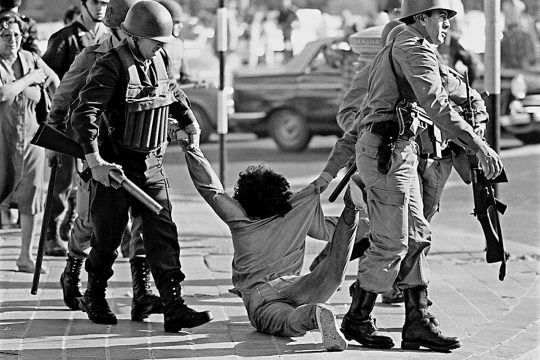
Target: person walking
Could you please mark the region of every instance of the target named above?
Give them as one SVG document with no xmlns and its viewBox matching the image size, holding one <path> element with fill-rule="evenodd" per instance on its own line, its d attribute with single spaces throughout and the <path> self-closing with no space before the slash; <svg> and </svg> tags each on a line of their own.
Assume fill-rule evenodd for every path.
<svg viewBox="0 0 540 360">
<path fill-rule="evenodd" d="M 82 0 L 82 12 L 73 23 L 64 27 L 49 37 L 47 49 L 43 56 L 43 60 L 54 70 L 61 79 L 69 69 L 75 58 L 85 47 L 95 44 L 109 34 L 109 29 L 102 23 L 109 0 Z M 52 199 L 50 220 L 47 225 L 44 255 L 55 256 L 66 256 L 67 248 L 63 240 L 68 241 L 76 215 L 76 191 L 73 191 L 77 181 L 76 168 L 76 162 L 74 158 L 66 155 L 61 155 L 57 157 L 58 165 L 57 176 Z M 66 133 L 71 135 L 72 131 L 68 126 Z"/>
<path fill-rule="evenodd" d="M 405 323 L 403 327 L 401 347 L 406 350 L 424 347 L 437 351 L 448 351 L 460 347 L 459 339 L 442 335 L 435 319 L 428 313 L 428 298 L 429 272 L 426 259 L 431 243 L 431 229 L 423 213 L 423 204 L 418 176 L 418 150 L 414 141 L 424 128 L 417 120 L 404 122 L 396 114 L 396 108 L 401 100 L 418 103 L 446 137 L 476 156 L 487 178 L 492 179 L 499 175 L 503 168 L 499 155 L 485 143 L 451 106 L 441 75 L 441 66 L 432 46 L 442 44 L 447 34 L 450 18 L 456 14 L 451 0 L 433 0 L 411 1 L 403 0 L 401 20 L 408 26 L 397 35 L 394 41 L 383 48 L 376 56 L 370 68 L 367 97 L 361 109 L 358 140 L 347 133 L 335 146 L 323 171 L 334 175 L 350 158 L 351 151 L 344 151 L 339 142 L 347 142 L 356 148 L 356 159 L 361 185 L 365 189 L 370 225 L 370 246 L 360 260 L 357 280 L 352 289 L 352 303 L 340 326 L 347 339 L 355 340 L 367 347 L 390 348 L 394 346 L 392 339 L 379 332 L 371 316 L 377 295 L 389 291 L 397 278 L 405 296 Z"/>
<path fill-rule="evenodd" d="M 178 121 L 177 128 L 187 132 L 193 144 L 198 144 L 200 129 L 184 93 L 177 87 L 169 67 L 168 55 L 162 49 L 164 43 L 172 42 L 173 19 L 167 9 L 155 1 L 141 0 L 130 8 L 120 28 L 129 35 L 121 44 L 98 59 L 90 72 L 86 83 L 79 95 L 79 104 L 72 114 L 72 124 L 83 150 L 93 178 L 91 185 L 93 196 L 90 209 L 94 230 L 91 244 L 92 248 L 85 264 L 88 275 L 87 288 L 80 302 L 81 307 L 92 321 L 103 324 L 116 324 L 117 320 L 106 301 L 105 294 L 108 279 L 113 275 L 112 266 L 117 256 L 116 250 L 121 242 L 122 234 L 127 223 L 129 209 L 140 215 L 143 221 L 143 239 L 147 260 L 164 306 L 164 331 L 177 332 L 184 328 L 190 328 L 204 324 L 213 318 L 209 311 L 198 312 L 186 306 L 181 293 L 181 283 L 185 277 L 181 269 L 177 228 L 171 217 L 171 204 L 168 193 L 169 184 L 163 168 L 163 157 L 166 149 L 169 115 Z M 164 208 L 159 214 L 155 214 L 139 203 L 122 189 L 116 189 L 116 183 L 109 178 L 110 171 L 123 173 Z M 108 124 L 108 135 L 98 144 L 99 116 L 106 116 Z"/>
</svg>

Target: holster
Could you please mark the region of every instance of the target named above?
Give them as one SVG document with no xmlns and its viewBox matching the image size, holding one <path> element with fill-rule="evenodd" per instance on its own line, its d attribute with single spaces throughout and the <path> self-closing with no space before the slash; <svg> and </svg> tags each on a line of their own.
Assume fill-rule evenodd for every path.
<svg viewBox="0 0 540 360">
<path fill-rule="evenodd" d="M 395 147 L 395 143 L 400 133 L 399 124 L 390 120 L 385 122 L 377 123 L 372 126 L 371 131 L 372 132 L 381 136 L 381 142 L 378 148 L 378 161 L 377 168 L 380 173 L 385 175 L 389 172 L 391 165 L 391 159 L 393 151 Z"/>
</svg>

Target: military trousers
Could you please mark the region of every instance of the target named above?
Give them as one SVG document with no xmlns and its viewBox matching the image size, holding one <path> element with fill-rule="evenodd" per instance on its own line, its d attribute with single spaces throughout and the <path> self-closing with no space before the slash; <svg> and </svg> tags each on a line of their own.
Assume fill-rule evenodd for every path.
<svg viewBox="0 0 540 360">
<path fill-rule="evenodd" d="M 263 284 L 247 292 L 242 292 L 242 297 L 252 325 L 260 332 L 273 335 L 284 336 L 300 336 L 311 330 L 316 329 L 317 325 L 315 312 L 317 304 L 326 302 L 334 293 L 342 283 L 355 239 L 355 232 L 358 222 L 358 213 L 350 207 L 345 207 L 341 216 L 334 226 L 331 244 L 328 255 L 311 273 L 301 276 L 293 274 L 277 278 Z"/>
<path fill-rule="evenodd" d="M 413 138 L 406 139 L 402 138 L 398 139 L 392 152 L 390 169 L 386 175 L 378 172 L 378 148 L 381 141 L 380 136 L 364 130 L 360 135 L 356 145 L 356 160 L 361 180 L 365 186 L 366 200 L 370 222 L 370 246 L 359 260 L 358 281 L 364 290 L 377 293 L 389 292 L 397 277 L 400 287 L 404 288 L 427 285 L 429 281 L 429 269 L 425 260 L 431 244 L 431 230 L 423 212 L 423 205 L 418 174 L 418 147 Z"/>
<path fill-rule="evenodd" d="M 128 221 L 128 214 L 131 207 L 142 219 L 142 237 L 147 261 L 159 292 L 162 293 L 168 286 L 167 280 L 170 274 L 180 272 L 180 250 L 176 226 L 171 217 L 171 204 L 169 198 L 169 188 L 167 179 L 163 178 L 157 181 L 147 182 L 135 182 L 139 187 L 162 206 L 163 210 L 157 215 L 140 203 L 123 189 L 116 189 L 112 187 L 106 187 L 94 181 L 91 187 L 91 220 L 94 225 L 94 230 L 91 242 L 91 250 L 85 264 L 86 270 L 102 279 L 108 279 L 113 275 L 112 266 L 117 256 L 117 249 L 121 242 L 123 233 Z"/>
<path fill-rule="evenodd" d="M 420 185 L 424 207 L 424 216 L 427 220 L 429 222 L 440 209 L 440 202 L 444 188 L 452 171 L 453 165 L 453 157 L 448 157 L 436 160 L 429 158 L 419 158 L 418 173 L 420 180 Z"/>
<path fill-rule="evenodd" d="M 90 191 L 91 181 L 85 182 L 78 177 L 77 194 L 77 199 L 76 203 L 77 211 L 77 217 L 74 222 L 74 227 L 68 240 L 68 251 L 70 256 L 77 259 L 86 259 L 90 250 L 90 245 L 94 227 L 90 215 Z M 140 217 L 132 218 L 131 235 L 127 238 L 123 237 L 122 241 L 129 241 L 129 260 L 145 255 L 144 246 L 142 238 L 142 221 Z"/>
</svg>

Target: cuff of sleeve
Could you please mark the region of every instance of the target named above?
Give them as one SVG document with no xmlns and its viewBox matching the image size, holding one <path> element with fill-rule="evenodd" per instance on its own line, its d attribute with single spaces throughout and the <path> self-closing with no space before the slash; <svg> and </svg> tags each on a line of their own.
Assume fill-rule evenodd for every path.
<svg viewBox="0 0 540 360">
<path fill-rule="evenodd" d="M 329 183 L 333 180 L 334 176 L 333 176 L 329 173 L 325 171 L 323 171 L 320 175 L 320 177 Z"/>
<path fill-rule="evenodd" d="M 93 168 L 103 163 L 103 160 L 99 154 L 100 153 L 95 152 L 91 153 L 85 154 L 85 158 L 88 164 L 89 168 Z"/>
<path fill-rule="evenodd" d="M 339 166 L 335 164 L 330 163 L 326 165 L 327 166 L 323 169 L 323 173 L 325 173 L 325 172 L 331 175 L 332 177 L 332 179 L 336 177 L 340 169 L 340 167 Z"/>
</svg>

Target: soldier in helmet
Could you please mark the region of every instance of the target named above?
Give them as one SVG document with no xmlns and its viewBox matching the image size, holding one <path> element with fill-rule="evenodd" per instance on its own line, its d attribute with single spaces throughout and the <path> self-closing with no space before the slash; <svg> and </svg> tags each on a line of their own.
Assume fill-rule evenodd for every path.
<svg viewBox="0 0 540 360">
<path fill-rule="evenodd" d="M 49 39 L 47 49 L 43 56 L 43 60 L 57 73 L 61 80 L 78 54 L 86 47 L 95 44 L 109 33 L 108 28 L 102 23 L 109 0 L 81 0 L 83 6 L 80 14 L 74 22 L 51 35 Z M 66 155 L 59 155 L 58 160 L 59 165 L 50 207 L 51 207 L 50 221 L 47 225 L 44 251 L 47 256 L 65 256 L 67 252 L 66 244 L 61 240 L 68 240 L 76 215 L 76 191 L 74 191 L 77 179 L 74 158 Z"/>
<path fill-rule="evenodd" d="M 390 348 L 394 346 L 393 340 L 378 330 L 371 316 L 377 295 L 390 291 L 397 277 L 400 287 L 404 289 L 406 319 L 402 331 L 401 348 L 406 349 L 417 349 L 422 346 L 437 351 L 449 351 L 461 346 L 457 338 L 444 336 L 438 328 L 438 322 L 428 311 L 428 299 L 429 271 L 425 257 L 431 246 L 431 230 L 423 212 L 423 203 L 418 175 L 418 158 L 415 140 L 424 128 L 417 119 L 405 121 L 396 114 L 396 107 L 403 100 L 419 104 L 444 135 L 477 157 L 487 178 L 492 179 L 499 175 L 503 168 L 500 158 L 450 104 L 449 97 L 442 75 L 442 68 L 432 46 L 444 42 L 449 26 L 449 19 L 456 14 L 453 0 L 403 0 L 401 20 L 408 26 L 396 36 L 394 41 L 381 49 L 375 57 L 370 68 L 367 86 L 367 95 L 357 116 L 358 122 L 358 139 L 348 133 L 336 144 L 323 171 L 335 176 L 340 168 L 346 165 L 352 151 L 343 151 L 355 147 L 360 186 L 364 189 L 370 224 L 370 246 L 360 259 L 357 280 L 351 288 L 352 303 L 342 322 L 341 329 L 347 339 L 353 339 L 367 347 Z"/>
<path fill-rule="evenodd" d="M 65 130 L 70 117 L 69 111 L 74 109 L 77 105 L 79 93 L 86 81 L 87 75 L 97 59 L 119 44 L 123 39 L 127 38 L 127 34 L 120 29 L 120 24 L 124 21 L 129 8 L 140 0 L 112 0 L 108 3 L 103 22 L 110 30 L 111 34 L 98 44 L 87 47 L 76 57 L 54 94 L 51 111 L 47 120 L 49 124 L 60 130 Z M 79 300 L 82 296 L 80 289 L 80 273 L 83 262 L 86 257 L 90 247 L 90 241 L 94 227 L 90 218 L 89 209 L 89 192 L 91 184 L 79 179 L 77 186 L 77 215 L 72 233 L 68 240 L 68 252 L 66 264 L 60 280 L 65 304 L 74 311 L 80 309 Z M 133 286 L 133 295 L 131 317 L 135 322 L 143 320 L 153 313 L 163 313 L 161 299 L 150 291 L 150 271 L 146 261 L 143 243 L 141 236 L 134 236 L 130 239 L 129 255 Z M 48 156 L 51 162 L 59 154 L 49 151 Z"/>
<path fill-rule="evenodd" d="M 200 131 L 185 94 L 177 87 L 169 70 L 169 58 L 162 48 L 164 44 L 172 41 L 173 20 L 165 7 L 152 0 L 141 0 L 130 8 L 121 28 L 129 37 L 98 59 L 89 74 L 85 85 L 79 94 L 79 104 L 73 113 L 71 121 L 85 153 L 85 157 L 92 174 L 92 200 L 90 209 L 91 219 L 94 225 L 91 250 L 84 267 L 88 273 L 88 286 L 80 302 L 81 307 L 95 323 L 114 324 L 118 321 L 108 306 L 105 296 L 107 281 L 113 275 L 112 265 L 117 255 L 116 250 L 120 244 L 123 231 L 127 223 L 129 207 L 141 217 L 143 222 L 143 238 L 146 258 L 162 300 L 164 309 L 164 327 L 166 332 L 177 332 L 183 328 L 190 328 L 204 324 L 213 318 L 208 311 L 198 312 L 186 306 L 181 295 L 181 283 L 185 277 L 180 265 L 177 229 L 171 218 L 171 204 L 168 194 L 168 181 L 163 168 L 163 157 L 166 149 L 169 115 L 178 122 L 174 129 L 188 134 L 191 145 L 197 145 Z M 164 210 L 157 215 L 144 207 L 122 189 L 116 189 L 116 184 L 109 177 L 109 171 L 122 172 L 162 206 Z M 98 143 L 99 127 L 99 118 L 102 114 L 107 118 L 108 135 Z"/>
<path fill-rule="evenodd" d="M 166 45 L 166 51 L 171 55 L 172 68 L 175 74 L 179 76 L 178 80 L 180 84 L 185 84 L 193 82 L 189 75 L 189 70 L 184 59 L 184 43 L 180 36 L 183 24 L 181 23 L 185 21 L 186 15 L 178 2 L 174 0 L 155 0 L 164 6 L 170 13 L 173 19 L 173 35 L 175 38 L 174 42 Z"/>
</svg>

